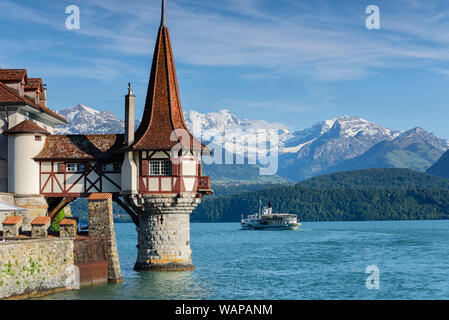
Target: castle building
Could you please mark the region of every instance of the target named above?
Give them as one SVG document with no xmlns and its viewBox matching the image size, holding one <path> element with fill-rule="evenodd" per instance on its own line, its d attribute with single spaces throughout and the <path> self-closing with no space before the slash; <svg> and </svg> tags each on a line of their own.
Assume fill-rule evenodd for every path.
<svg viewBox="0 0 449 320">
<path fill-rule="evenodd" d="M 183 116 L 173 53 L 165 16 L 165 0 L 162 1 L 162 17 L 155 47 L 143 117 L 139 127 L 135 131 L 135 98 L 130 85 L 125 99 L 125 134 L 59 135 L 54 135 L 54 126 L 66 124 L 66 120 L 47 108 L 46 90 L 41 79 L 27 77 L 27 69 L 0 69 L 0 191 L 14 194 L 16 206 L 29 207 L 28 214 L 52 217 L 74 199 L 100 193 L 108 194 L 130 214 L 137 227 L 138 237 L 136 270 L 184 270 L 193 268 L 191 257 L 189 215 L 200 202 L 203 195 L 212 193 L 209 177 L 202 176 L 201 154 L 210 153 L 206 146 L 194 138 L 187 128 Z M 34 216 L 22 222 L 25 227 Z"/>
<path fill-rule="evenodd" d="M 10 164 L 9 169 L 13 169 L 10 173 L 14 172 L 14 161 L 8 161 L 8 154 L 22 152 L 16 149 L 16 140 L 23 140 L 25 152 L 29 144 L 32 150 L 37 148 L 38 143 L 31 142 L 36 138 L 31 136 L 39 126 L 35 136 L 41 136 L 43 132 L 53 134 L 55 125 L 62 125 L 66 123 L 65 119 L 60 116 L 56 113 L 47 108 L 46 90 L 40 78 L 28 78 L 27 70 L 23 69 L 0 69 L 0 192 L 5 192 L 16 189 L 16 179 L 9 179 L 8 170 L 8 163 Z M 10 140 L 12 144 L 8 145 L 8 139 L 5 132 L 15 127 L 14 131 L 17 133 L 22 130 L 25 134 L 20 137 L 16 136 Z M 35 169 L 37 164 L 28 159 L 28 164 L 24 169 L 29 167 Z M 8 187 L 8 181 L 11 181 L 11 186 Z M 33 178 L 38 177 L 34 173 Z M 21 123 L 21 127 L 16 127 Z M 35 125 L 30 124 L 32 121 Z M 29 122 L 22 123 L 27 120 Z"/>
</svg>

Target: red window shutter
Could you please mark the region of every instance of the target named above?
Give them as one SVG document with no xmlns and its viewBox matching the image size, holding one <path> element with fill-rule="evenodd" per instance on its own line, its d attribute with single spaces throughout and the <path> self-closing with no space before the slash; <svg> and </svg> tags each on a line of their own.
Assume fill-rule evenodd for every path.
<svg viewBox="0 0 449 320">
<path fill-rule="evenodd" d="M 141 168 L 142 176 L 148 176 L 149 174 L 149 160 L 142 160 L 141 164 Z"/>
<path fill-rule="evenodd" d="M 65 163 L 59 163 L 59 172 L 65 172 L 66 168 L 65 170 Z"/>
</svg>

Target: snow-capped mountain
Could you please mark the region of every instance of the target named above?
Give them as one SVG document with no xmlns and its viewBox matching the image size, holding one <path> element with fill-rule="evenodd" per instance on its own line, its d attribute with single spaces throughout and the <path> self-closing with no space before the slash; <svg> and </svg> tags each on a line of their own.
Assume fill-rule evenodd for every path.
<svg viewBox="0 0 449 320">
<path fill-rule="evenodd" d="M 65 118 L 69 124 L 56 128 L 56 134 L 93 134 L 120 133 L 124 132 L 124 122 L 109 111 L 99 111 L 93 108 L 80 104 L 77 105 L 57 112 L 57 113 Z"/>
<path fill-rule="evenodd" d="M 286 140 L 292 137 L 293 132 L 285 125 L 278 123 L 272 123 L 262 120 L 258 120 L 240 119 L 228 110 L 224 109 L 217 112 L 213 112 L 202 114 L 194 110 L 190 110 L 184 113 L 184 117 L 189 130 L 197 137 L 201 139 L 204 143 L 209 144 L 211 148 L 222 148 L 222 153 L 227 152 L 240 155 L 247 158 L 257 159 L 259 151 L 265 156 L 270 149 L 278 148 Z"/>
<path fill-rule="evenodd" d="M 449 141 L 437 137 L 421 128 L 415 128 L 404 132 L 383 128 L 375 123 L 356 117 L 343 116 L 338 118 L 318 123 L 308 129 L 300 131 L 294 133 L 294 137 L 284 142 L 284 151 L 279 161 L 280 165 L 279 174 L 300 181 L 321 174 L 338 171 L 382 167 L 405 167 L 417 170 L 424 170 L 444 152 L 449 148 Z"/>
<path fill-rule="evenodd" d="M 426 170 L 445 151 L 449 149 L 449 141 L 438 137 L 420 128 L 415 128 L 404 132 L 383 128 L 362 118 L 344 116 L 339 118 L 318 123 L 311 128 L 295 133 L 293 138 L 286 141 L 284 151 L 279 161 L 280 167 L 279 174 L 300 181 L 321 174 L 338 171 L 384 167 L 405 167 L 417 170 Z"/>
<path fill-rule="evenodd" d="M 241 119 L 226 109 L 224 109 L 217 112 L 213 112 L 202 114 L 194 110 L 189 110 L 183 114 L 187 125 L 194 135 L 202 138 L 203 141 L 208 142 L 213 141 L 222 143 L 223 139 L 218 138 L 227 135 L 234 140 L 237 135 L 240 135 L 240 141 L 245 141 L 249 138 L 253 140 L 249 135 L 255 135 L 257 130 L 264 129 L 268 129 L 276 130 L 278 135 L 280 135 L 279 141 L 283 141 L 291 137 L 292 133 L 287 126 L 279 123 L 271 123 L 264 120 L 255 120 Z"/>
<path fill-rule="evenodd" d="M 230 153 L 252 159 L 258 152 L 265 156 L 271 147 L 279 150 L 279 175 L 298 181 L 321 174 L 334 171 L 376 167 L 406 167 L 424 171 L 428 167 L 449 148 L 449 141 L 437 137 L 421 128 L 416 128 L 403 132 L 381 127 L 375 123 L 358 117 L 345 116 L 319 122 L 307 129 L 295 131 L 282 124 L 258 120 L 241 119 L 227 110 L 202 114 L 192 109 L 184 113 L 186 124 L 194 135 L 213 148 L 218 146 Z M 56 130 L 59 134 L 92 133 L 120 133 L 124 131 L 124 122 L 108 111 L 101 112 L 82 104 L 57 112 L 68 120 L 68 125 Z M 277 133 L 269 136 L 263 133 L 272 128 Z"/>
</svg>

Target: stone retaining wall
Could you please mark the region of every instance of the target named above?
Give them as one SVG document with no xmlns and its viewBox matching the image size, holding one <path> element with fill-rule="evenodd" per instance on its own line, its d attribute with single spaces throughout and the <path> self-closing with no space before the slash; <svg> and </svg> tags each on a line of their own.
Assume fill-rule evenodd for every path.
<svg viewBox="0 0 449 320">
<path fill-rule="evenodd" d="M 0 242 L 0 299 L 17 297 L 18 296 L 32 296 L 67 289 L 75 289 L 77 285 L 73 254 L 73 241 L 69 239 L 56 239 L 49 238 L 45 239 L 40 239 Z"/>
</svg>

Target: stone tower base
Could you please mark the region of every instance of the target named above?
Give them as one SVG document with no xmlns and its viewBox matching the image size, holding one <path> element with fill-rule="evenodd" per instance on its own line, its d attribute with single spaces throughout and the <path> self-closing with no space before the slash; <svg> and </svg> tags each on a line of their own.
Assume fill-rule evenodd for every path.
<svg viewBox="0 0 449 320">
<path fill-rule="evenodd" d="M 174 271 L 193 270 L 194 268 L 191 258 L 190 237 L 190 214 L 196 206 L 200 203 L 200 199 L 193 196 L 180 197 L 175 195 L 149 195 L 143 197 L 143 207 L 139 213 L 138 240 L 138 250 L 137 261 L 133 270 L 140 271 Z"/>
</svg>

